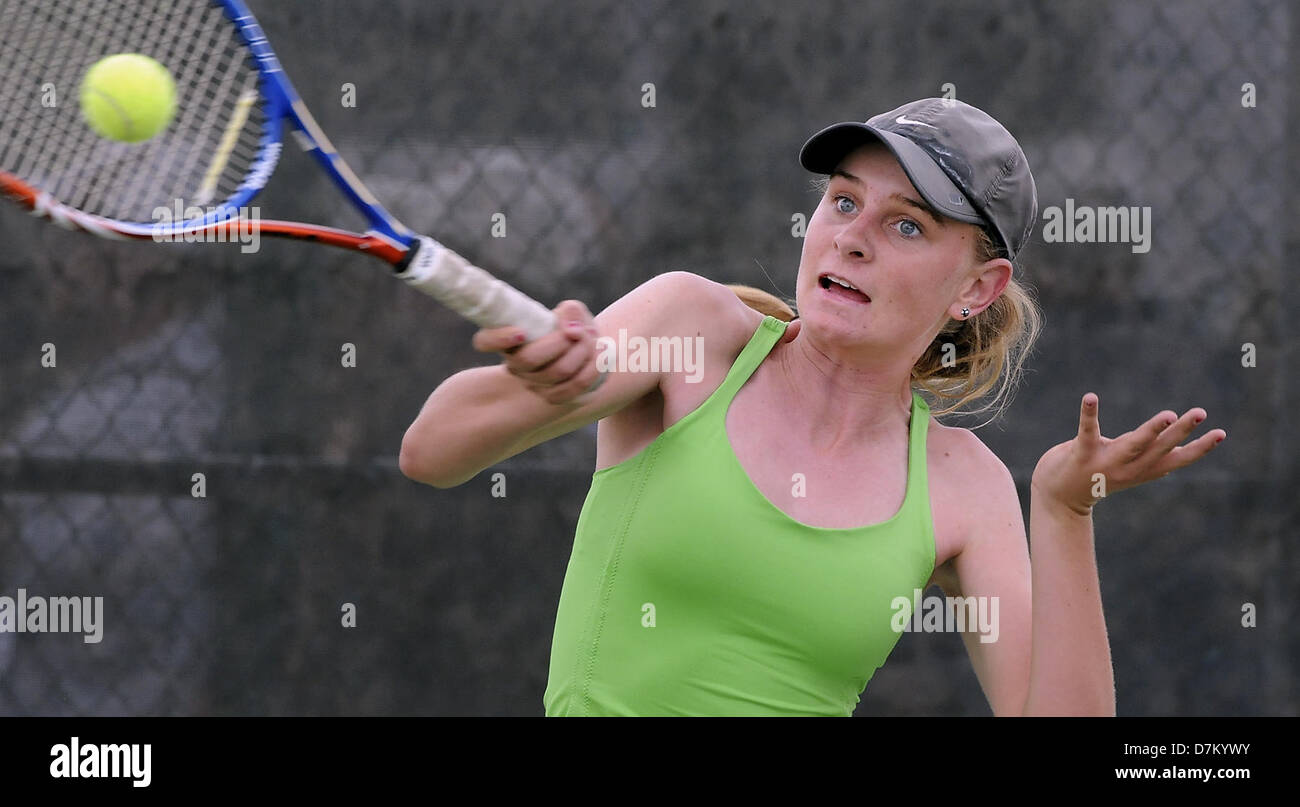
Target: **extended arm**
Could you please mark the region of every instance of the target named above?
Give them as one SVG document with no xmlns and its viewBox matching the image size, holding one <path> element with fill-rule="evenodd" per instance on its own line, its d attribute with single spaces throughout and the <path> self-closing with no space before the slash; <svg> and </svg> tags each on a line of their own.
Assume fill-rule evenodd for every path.
<svg viewBox="0 0 1300 807">
<path fill-rule="evenodd" d="M 563 333 L 564 323 L 587 314 L 580 304 L 567 300 L 555 309 L 561 328 L 507 356 L 504 364 L 470 369 L 451 376 L 434 390 L 403 438 L 400 459 L 401 472 L 413 479 L 442 489 L 459 485 L 491 466 L 525 450 L 610 415 L 658 388 L 661 372 L 620 372 L 616 367 L 593 393 L 574 399 L 573 395 L 589 387 L 595 378 L 600 335 L 614 336 L 624 329 L 629 336 L 670 336 L 688 331 L 694 335 L 702 317 L 714 317 L 723 303 L 737 304 L 734 295 L 722 285 L 685 272 L 671 272 L 654 277 L 615 302 L 581 328 Z M 501 351 L 510 344 L 511 329 L 497 329 L 476 334 L 475 344 L 480 350 Z M 573 379 L 559 386 L 546 386 L 557 378 Z"/>
<path fill-rule="evenodd" d="M 1083 398 L 1078 437 L 1050 449 L 1037 464 L 1031 486 L 1029 543 L 1033 560 L 1029 562 L 1014 484 L 1004 466 L 985 448 L 983 483 L 978 499 L 987 507 L 962 552 L 954 560 L 956 585 L 964 596 L 999 597 L 1000 634 L 996 642 L 981 643 L 975 635 L 963 636 L 974 667 L 996 715 L 1115 715 L 1116 707 L 1114 679 L 1100 593 L 1091 510 L 1102 497 L 1160 477 L 1203 458 L 1227 433 L 1216 429 L 1188 444 L 1179 445 L 1205 417 L 1204 410 L 1191 409 L 1180 418 L 1166 410 L 1142 426 L 1113 440 L 1100 436 L 1097 396 L 1090 394 Z"/>
</svg>

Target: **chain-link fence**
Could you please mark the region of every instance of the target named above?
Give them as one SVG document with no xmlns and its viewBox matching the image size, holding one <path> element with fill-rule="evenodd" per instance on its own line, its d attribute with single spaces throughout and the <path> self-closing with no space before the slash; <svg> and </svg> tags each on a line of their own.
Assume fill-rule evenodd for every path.
<svg viewBox="0 0 1300 807">
<path fill-rule="evenodd" d="M 1296 428 L 1289 415 L 1296 351 L 1284 323 L 1300 302 L 1286 258 L 1297 247 L 1297 7 L 1287 2 L 871 2 L 529 2 L 256 2 L 262 25 L 320 124 L 377 196 L 411 227 L 438 237 L 547 304 L 578 297 L 595 312 L 657 273 L 680 269 L 791 295 L 801 247 L 791 221 L 817 204 L 795 154 L 819 127 L 946 92 L 991 112 L 1019 137 L 1036 175 L 1041 206 L 1149 206 L 1149 252 L 1127 243 L 1049 243 L 1040 226 L 1023 262 L 1047 315 L 1047 328 L 1013 408 L 980 435 L 1015 473 L 1027 506 L 1029 476 L 1040 453 L 1071 435 L 1083 391 L 1101 395 L 1103 432 L 1125 431 L 1161 409 L 1205 408 L 1230 439 L 1207 461 L 1099 507 L 1097 544 L 1122 714 L 1296 714 L 1296 670 Z M 0 714 L 539 714 L 558 594 L 594 460 L 594 426 L 536 448 L 502 465 L 504 497 L 485 475 L 445 492 L 413 484 L 396 469 L 400 438 L 430 391 L 452 372 L 487 361 L 469 347 L 472 327 L 352 254 L 268 240 L 251 256 L 234 246 L 118 244 L 58 230 L 9 208 L 0 212 L 0 596 L 102 596 L 102 637 L 0 631 Z M 958 637 L 906 636 L 864 694 L 859 714 L 988 713 Z M 266 216 L 360 227 L 306 156 L 290 152 L 257 203 Z"/>
</svg>

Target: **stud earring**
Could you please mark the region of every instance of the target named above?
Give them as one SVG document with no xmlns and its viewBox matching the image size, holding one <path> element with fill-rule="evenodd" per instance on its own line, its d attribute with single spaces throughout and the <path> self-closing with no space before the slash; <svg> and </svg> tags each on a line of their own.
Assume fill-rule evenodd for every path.
<svg viewBox="0 0 1300 807">
<path fill-rule="evenodd" d="M 961 316 L 963 319 L 970 316 L 970 308 L 963 307 L 961 311 Z"/>
</svg>

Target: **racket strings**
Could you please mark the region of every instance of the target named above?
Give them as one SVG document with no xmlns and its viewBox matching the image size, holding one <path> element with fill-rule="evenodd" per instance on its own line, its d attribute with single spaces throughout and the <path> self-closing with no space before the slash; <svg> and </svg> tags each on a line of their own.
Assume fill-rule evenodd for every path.
<svg viewBox="0 0 1300 807">
<path fill-rule="evenodd" d="M 114 220 L 139 223 L 155 222 L 157 208 L 212 207 L 232 198 L 259 160 L 266 120 L 260 97 L 258 72 L 235 28 L 220 7 L 207 0 L 0 0 L 0 19 L 6 20 L 6 44 L 0 51 L 0 109 L 6 110 L 0 122 L 0 167 L 70 206 Z M 88 67 L 114 53 L 144 53 L 165 65 L 176 81 L 177 103 L 175 118 L 163 133 L 136 145 L 99 138 L 80 116 L 78 88 Z M 259 98 L 250 108 L 249 93 Z M 221 160 L 215 157 L 224 143 Z"/>
<path fill-rule="evenodd" d="M 229 116 L 232 110 L 230 83 L 241 62 L 240 58 L 228 60 L 230 67 L 223 71 L 216 69 L 223 53 L 221 35 L 232 33 L 229 25 L 221 14 L 193 15 L 175 17 L 171 30 L 166 32 L 164 42 L 179 43 L 194 42 L 202 52 L 213 54 L 216 58 L 186 59 L 183 53 L 168 54 L 180 67 L 175 76 L 178 86 L 193 88 L 198 102 L 178 107 L 175 127 L 178 131 L 192 133 L 187 142 L 179 143 L 175 160 L 154 166 L 165 181 L 187 183 L 186 202 L 198 204 L 198 185 L 192 178 L 201 177 L 203 156 L 214 149 L 221 132 L 221 115 Z M 257 74 L 246 71 L 244 77 L 255 83 Z M 144 203 L 147 199 L 141 198 L 133 201 Z"/>
<path fill-rule="evenodd" d="M 205 116 L 198 111 L 204 100 L 208 105 L 207 118 L 214 119 L 221 109 L 220 96 L 209 101 L 203 83 L 205 66 L 215 61 L 184 58 L 187 54 L 175 52 L 175 44 L 193 45 L 198 52 L 217 53 L 218 44 L 212 34 L 229 28 L 220 13 L 203 14 L 179 13 L 172 15 L 160 14 L 161 23 L 146 40 L 146 45 L 155 47 L 159 60 L 170 67 L 177 84 L 178 104 L 172 130 L 184 136 L 176 138 L 168 155 L 170 159 L 145 166 L 145 180 L 132 186 L 118 202 L 121 208 L 136 209 L 150 202 L 146 192 L 150 188 L 167 186 L 194 175 L 200 152 L 211 147 L 209 135 L 200 126 Z M 184 96 L 185 88 L 198 90 L 200 103 L 180 104 L 179 99 Z M 190 203 L 197 189 L 191 185 L 183 196 L 182 205 Z M 181 11 L 195 11 L 193 7 Z"/>
<path fill-rule="evenodd" d="M 126 159 L 104 159 L 108 170 L 98 173 L 81 171 L 86 181 L 75 189 L 80 193 L 68 197 L 66 202 L 78 208 L 96 210 L 111 218 L 117 218 L 106 198 L 119 183 Z M 131 30 L 133 25 L 143 21 L 146 10 L 142 8 L 139 15 L 128 18 L 114 18 L 106 14 L 104 7 L 86 6 L 87 16 L 83 26 L 90 34 L 90 47 L 93 52 L 112 52 L 111 43 L 115 41 L 133 42 L 140 41 L 139 33 Z M 78 167 L 94 164 L 94 158 L 99 153 L 108 158 L 101 139 L 93 135 L 87 136 L 85 131 L 74 129 L 75 146 L 72 152 L 74 162 Z M 75 158 L 84 154 L 92 159 L 77 163 Z M 69 96 L 66 100 L 70 103 L 73 99 Z M 74 21 L 68 18 L 64 24 Z M 66 127 L 70 121 L 64 120 Z"/>
</svg>

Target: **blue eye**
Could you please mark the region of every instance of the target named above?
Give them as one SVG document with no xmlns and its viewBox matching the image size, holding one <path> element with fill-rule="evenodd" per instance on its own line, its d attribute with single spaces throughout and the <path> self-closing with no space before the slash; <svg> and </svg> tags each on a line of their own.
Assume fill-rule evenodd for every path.
<svg viewBox="0 0 1300 807">
<path fill-rule="evenodd" d="M 905 238 L 914 238 L 919 237 L 922 233 L 920 226 L 916 222 L 909 219 L 904 219 L 897 223 L 899 231 Z"/>
<path fill-rule="evenodd" d="M 835 199 L 836 206 L 838 211 L 844 214 L 851 214 L 856 207 L 852 201 L 852 200 L 845 196 L 837 196 Z M 848 208 L 844 207 L 847 203 Z"/>
</svg>

